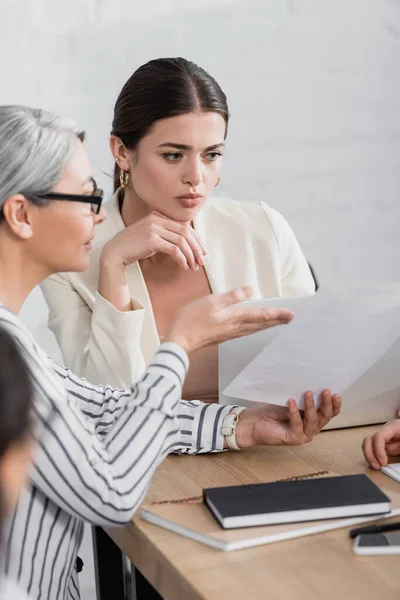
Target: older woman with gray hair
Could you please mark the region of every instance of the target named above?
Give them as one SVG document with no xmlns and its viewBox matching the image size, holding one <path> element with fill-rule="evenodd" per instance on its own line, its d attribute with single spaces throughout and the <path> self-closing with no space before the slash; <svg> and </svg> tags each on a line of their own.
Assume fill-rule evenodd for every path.
<svg viewBox="0 0 400 600">
<path fill-rule="evenodd" d="M 287 409 L 267 405 L 249 409 L 181 401 L 182 386 L 188 366 L 188 354 L 202 347 L 290 321 L 292 314 L 282 309 L 263 309 L 233 305 L 249 297 L 251 290 L 244 288 L 223 294 L 204 297 L 178 311 L 151 363 L 140 380 L 125 390 L 92 385 L 46 357 L 17 315 L 29 292 L 46 277 L 58 271 L 81 271 L 87 268 L 95 225 L 105 218 L 101 192 L 94 182 L 88 157 L 83 145 L 84 134 L 75 124 L 47 112 L 20 106 L 1 106 L 0 115 L 0 323 L 17 341 L 24 354 L 34 386 L 33 431 L 37 446 L 29 485 L 23 490 L 9 526 L 5 569 L 32 598 L 52 600 L 79 599 L 79 587 L 75 564 L 84 521 L 105 526 L 125 525 L 129 521 L 143 498 L 157 465 L 171 452 L 186 453 L 218 452 L 226 448 L 242 449 L 259 444 L 298 445 L 309 441 L 340 409 L 341 398 L 325 391 L 318 411 L 310 394 L 306 394 L 304 415 L 300 414 L 294 399 L 289 400 Z"/>
</svg>

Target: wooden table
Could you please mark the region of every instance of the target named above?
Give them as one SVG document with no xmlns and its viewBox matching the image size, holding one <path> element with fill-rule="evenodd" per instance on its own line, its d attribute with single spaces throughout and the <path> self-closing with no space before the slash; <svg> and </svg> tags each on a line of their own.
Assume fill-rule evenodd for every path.
<svg viewBox="0 0 400 600">
<path fill-rule="evenodd" d="M 387 600 L 400 597 L 400 556 L 359 557 L 352 554 L 352 544 L 348 536 L 348 528 L 259 547 L 226 553 L 205 546 L 142 521 L 138 514 L 127 528 L 107 530 L 115 542 L 166 600 L 257 600 L 261 599 L 316 600 L 346 600 L 350 598 L 368 600 Z M 187 456 L 171 456 L 158 468 L 145 502 L 199 495 L 203 487 L 269 481 L 286 477 L 326 470 L 347 474 L 367 472 L 379 484 L 399 485 L 380 473 L 368 470 L 361 451 L 361 443 L 365 435 L 374 431 L 375 427 L 358 428 L 323 432 L 312 443 L 302 447 L 284 448 L 271 447 L 257 448 L 238 453 L 233 452 L 211 455 Z"/>
</svg>

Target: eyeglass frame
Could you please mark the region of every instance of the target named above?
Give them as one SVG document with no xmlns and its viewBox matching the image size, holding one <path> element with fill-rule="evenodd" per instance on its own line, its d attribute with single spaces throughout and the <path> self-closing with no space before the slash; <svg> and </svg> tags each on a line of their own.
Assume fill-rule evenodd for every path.
<svg viewBox="0 0 400 600">
<path fill-rule="evenodd" d="M 50 200 L 73 201 L 87 203 L 91 203 L 91 209 L 94 214 L 99 214 L 104 196 L 103 190 L 97 187 L 95 180 L 93 180 L 94 189 L 92 195 L 84 195 L 64 193 L 51 192 L 44 194 L 34 194 L 30 196 L 31 199 Z"/>
</svg>

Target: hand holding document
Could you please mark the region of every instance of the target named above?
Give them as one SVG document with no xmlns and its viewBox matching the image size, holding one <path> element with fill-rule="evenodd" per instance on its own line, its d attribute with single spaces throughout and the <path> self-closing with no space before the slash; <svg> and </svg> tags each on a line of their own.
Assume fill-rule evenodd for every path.
<svg viewBox="0 0 400 600">
<path fill-rule="evenodd" d="M 316 400 L 324 388 L 328 388 L 334 393 L 342 393 L 358 379 L 388 351 L 400 335 L 400 298 L 387 297 L 362 290 L 344 294 L 321 290 L 309 298 L 307 309 L 297 314 L 290 325 L 278 328 L 278 333 L 266 347 L 240 372 L 222 392 L 229 396 L 251 401 L 286 405 L 289 398 L 294 397 L 301 409 L 305 390 L 311 390 Z M 394 375 L 396 385 L 400 386 L 400 364 Z M 284 298 L 279 301 L 284 307 Z"/>
</svg>

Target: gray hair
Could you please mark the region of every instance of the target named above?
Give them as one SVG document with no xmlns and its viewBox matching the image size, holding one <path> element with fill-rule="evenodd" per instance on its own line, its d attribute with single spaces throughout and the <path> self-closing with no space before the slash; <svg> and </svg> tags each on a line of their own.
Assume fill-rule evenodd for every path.
<svg viewBox="0 0 400 600">
<path fill-rule="evenodd" d="M 0 212 L 5 201 L 14 194 L 20 193 L 29 198 L 34 195 L 48 193 L 59 182 L 75 148 L 77 138 L 83 141 L 84 133 L 74 121 L 57 116 L 51 112 L 19 105 L 2 105 L 0 109 Z"/>
</svg>

